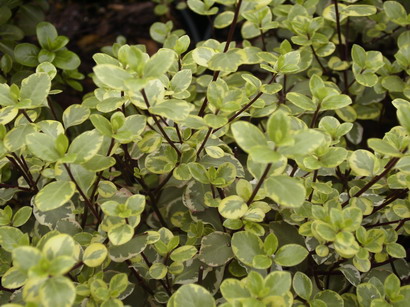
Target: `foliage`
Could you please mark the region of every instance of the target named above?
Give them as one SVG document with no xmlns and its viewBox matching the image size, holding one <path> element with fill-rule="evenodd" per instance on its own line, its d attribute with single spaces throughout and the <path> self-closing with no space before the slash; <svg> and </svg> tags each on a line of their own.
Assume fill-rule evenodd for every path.
<svg viewBox="0 0 410 307">
<path fill-rule="evenodd" d="M 143 45 L 128 45 L 123 38 L 94 56 L 93 80 L 97 88 L 84 96 L 82 104 L 72 104 L 60 115 L 52 109 L 65 85 L 81 90 L 80 58 L 65 47 L 69 41 L 49 23 L 41 22 L 46 2 L 0 1 L 0 46 L 1 56 L 0 113 L 0 303 L 4 306 L 167 306 L 171 307 L 250 306 L 406 306 L 410 297 L 410 270 L 405 243 L 410 233 L 410 156 L 408 150 L 410 139 L 410 16 L 405 1 L 357 0 L 187 0 L 186 7 L 198 14 L 212 17 L 214 28 L 228 30 L 227 42 L 209 39 L 194 46 L 183 30 L 173 28 L 173 21 L 153 23 L 149 33 L 162 47 L 150 56 Z M 168 16 L 172 13 L 172 1 L 156 0 L 156 14 Z M 371 129 L 392 113 L 398 118 L 387 118 L 389 126 L 381 136 Z M 36 34 L 38 44 L 23 42 L 24 35 Z M 30 20 L 22 18 L 29 12 L 33 13 Z M 242 38 L 235 40 L 235 28 Z"/>
</svg>

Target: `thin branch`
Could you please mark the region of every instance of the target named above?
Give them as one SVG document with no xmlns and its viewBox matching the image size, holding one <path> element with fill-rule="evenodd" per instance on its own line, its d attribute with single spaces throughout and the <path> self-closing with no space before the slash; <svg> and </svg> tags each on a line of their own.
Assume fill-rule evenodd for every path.
<svg viewBox="0 0 410 307">
<path fill-rule="evenodd" d="M 268 163 L 263 173 L 251 195 L 247 202 L 247 205 L 250 205 L 256 196 L 263 183 L 267 176 L 272 165 L 272 163 Z"/>
<path fill-rule="evenodd" d="M 335 6 L 336 22 L 337 31 L 338 39 L 338 46 L 340 54 L 341 60 L 343 61 L 347 61 L 347 55 L 345 51 L 345 49 L 342 42 L 342 34 L 340 20 L 339 8 L 338 4 L 338 0 L 333 0 Z M 347 71 L 343 70 L 344 83 L 345 91 L 343 92 L 347 93 L 348 89 L 348 82 Z"/>
<path fill-rule="evenodd" d="M 169 137 L 163 129 L 156 115 L 149 113 L 149 114 L 154 120 L 161 133 L 166 140 L 169 144 L 170 146 L 174 148 L 177 153 L 178 157 L 181 157 L 181 153 L 174 143 Z M 150 104 L 147 96 L 144 89 L 142 89 L 141 92 L 142 96 L 143 96 L 145 103 L 148 109 L 150 106 Z"/>
<path fill-rule="evenodd" d="M 400 159 L 396 157 L 394 158 L 393 158 L 386 164 L 385 169 L 382 173 L 376 176 L 371 180 L 363 187 L 356 193 L 352 196 L 354 197 L 358 197 L 364 193 L 388 173 L 395 165 L 399 160 Z M 349 199 L 342 204 L 342 207 L 344 207 L 349 203 Z"/>
<path fill-rule="evenodd" d="M 235 10 L 234 17 L 229 30 L 228 36 L 225 47 L 224 48 L 223 53 L 226 53 L 229 49 L 229 47 L 233 39 L 233 37 L 237 23 L 242 2 L 242 0 L 238 0 L 238 2 L 235 8 Z M 208 102 L 207 96 L 205 96 L 204 101 L 198 113 L 198 116 L 203 116 Z M 219 71 L 215 71 L 213 77 L 213 81 L 216 81 L 220 73 Z"/>
<path fill-rule="evenodd" d="M 69 167 L 66 163 L 63 163 L 63 165 L 67 172 L 71 180 L 72 181 L 73 181 L 76 186 L 77 189 L 80 194 L 89 208 L 90 210 L 97 219 L 98 222 L 100 222 L 100 218 L 97 212 L 93 206 L 93 205 L 89 199 L 82 190 L 80 186 L 78 184 L 71 171 Z"/>
</svg>

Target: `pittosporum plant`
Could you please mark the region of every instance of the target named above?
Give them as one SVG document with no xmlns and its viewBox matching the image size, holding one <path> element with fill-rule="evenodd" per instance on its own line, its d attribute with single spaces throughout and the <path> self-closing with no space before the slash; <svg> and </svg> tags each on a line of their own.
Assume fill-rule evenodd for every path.
<svg viewBox="0 0 410 307">
<path fill-rule="evenodd" d="M 410 291 L 406 240 L 410 232 L 410 157 L 408 150 L 410 139 L 410 17 L 407 1 L 355 0 L 187 0 L 187 7 L 197 14 L 210 16 L 216 30 L 228 28 L 226 41 L 207 39 L 194 46 L 183 30 L 173 28 L 173 21 L 152 24 L 150 34 L 162 47 L 150 57 L 142 45 L 128 45 L 123 39 L 93 56 L 95 64 L 92 77 L 97 89 L 85 95 L 82 103 L 69 106 L 60 117 L 48 111 L 50 94 L 58 94 L 63 82 L 80 89 L 77 82 L 79 58 L 65 48 L 67 41 L 48 23 L 37 24 L 38 45 L 23 43 L 6 52 L 0 40 L 2 73 L 0 88 L 0 274 L 1 280 L 0 301 L 3 306 L 167 306 L 171 307 L 348 306 L 408 306 Z M 12 1 L 2 1 L 1 13 L 13 10 Z M 155 1 L 161 12 L 173 1 Z"/>
</svg>

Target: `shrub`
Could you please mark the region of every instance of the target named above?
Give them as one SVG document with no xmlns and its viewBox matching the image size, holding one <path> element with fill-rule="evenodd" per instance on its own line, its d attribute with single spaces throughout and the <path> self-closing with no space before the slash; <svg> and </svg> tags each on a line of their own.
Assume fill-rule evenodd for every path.
<svg viewBox="0 0 410 307">
<path fill-rule="evenodd" d="M 404 245 L 410 232 L 410 205 L 407 192 L 410 186 L 410 157 L 407 151 L 410 140 L 410 17 L 402 1 L 358 0 L 187 0 L 188 7 L 197 14 L 211 16 L 215 29 L 227 29 L 227 41 L 208 39 L 194 46 L 183 30 L 174 30 L 172 21 L 152 24 L 150 35 L 163 47 L 150 57 L 142 45 L 128 45 L 123 38 L 94 56 L 93 80 L 97 88 L 84 96 L 83 103 L 70 105 L 61 115 L 52 108 L 67 84 L 81 91 L 78 56 L 65 47 L 69 40 L 44 21 L 36 26 L 38 45 L 20 42 L 24 35 L 12 13 L 22 10 L 17 1 L 1 1 L 0 39 L 1 57 L 0 112 L 0 206 L 0 302 L 5 306 L 166 306 L 315 306 L 406 306 L 410 297 L 409 268 Z M 155 1 L 157 14 L 172 14 L 172 1 Z M 11 29 L 20 34 L 10 40 L 3 29 Z"/>
</svg>

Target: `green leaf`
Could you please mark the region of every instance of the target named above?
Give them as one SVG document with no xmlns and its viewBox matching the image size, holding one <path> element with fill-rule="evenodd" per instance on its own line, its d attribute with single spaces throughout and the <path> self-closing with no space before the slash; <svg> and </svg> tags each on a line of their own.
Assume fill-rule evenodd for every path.
<svg viewBox="0 0 410 307">
<path fill-rule="evenodd" d="M 72 142 L 69 148 L 67 153 L 75 155 L 75 163 L 82 163 L 86 162 L 96 155 L 100 149 L 103 143 L 104 137 L 95 130 L 91 130 L 93 131 L 88 131 L 84 132 L 75 138 Z"/>
<path fill-rule="evenodd" d="M 117 130 L 113 136 L 114 138 L 123 144 L 129 143 L 136 140 L 140 135 L 142 133 L 146 126 L 146 120 L 145 116 L 141 115 L 133 115 L 126 117 L 124 122 L 121 127 Z"/>
<path fill-rule="evenodd" d="M 410 104 L 405 104 L 407 105 L 399 105 L 397 112 L 397 116 L 401 126 L 403 126 L 409 133 L 410 131 Z"/>
<path fill-rule="evenodd" d="M 348 160 L 351 168 L 357 176 L 373 176 L 377 174 L 380 170 L 380 163 L 376 156 L 370 152 L 366 150 L 355 150 L 351 155 Z"/>
<path fill-rule="evenodd" d="M 125 244 L 131 240 L 134 234 L 134 228 L 127 224 L 121 224 L 123 225 L 118 225 L 111 228 L 108 232 L 108 239 L 109 237 L 111 243 L 116 246 Z"/>
<path fill-rule="evenodd" d="M 295 156 L 305 156 L 317 149 L 323 142 L 325 138 L 323 133 L 319 132 L 315 130 L 310 129 L 308 130 L 298 131 L 294 137 L 294 142 L 292 145 L 279 148 L 278 152 L 286 156 L 294 157 Z"/>
<path fill-rule="evenodd" d="M 232 241 L 232 250 L 236 258 L 248 266 L 252 266 L 252 261 L 255 256 L 260 255 L 264 255 L 265 253 L 263 247 L 263 243 L 259 237 L 252 233 L 247 231 L 241 231 L 233 234 Z"/>
<path fill-rule="evenodd" d="M 290 291 L 292 280 L 290 272 L 282 271 L 276 271 L 269 273 L 265 278 L 264 282 L 264 286 L 268 288 L 269 290 L 269 295 L 274 296 L 282 296 L 286 295 L 287 292 Z"/>
<path fill-rule="evenodd" d="M 395 1 L 387 1 L 383 3 L 383 7 L 385 11 L 385 12 L 389 19 L 401 25 L 406 25 L 407 13 L 405 9 L 399 2 Z"/>
<path fill-rule="evenodd" d="M 335 95 L 326 97 L 322 102 L 320 108 L 322 111 L 327 110 L 333 110 L 340 109 L 349 105 L 353 103 L 350 97 L 342 94 L 343 95 Z"/>
<path fill-rule="evenodd" d="M 304 202 L 306 195 L 306 191 L 304 186 L 297 179 L 283 175 L 270 177 L 265 181 L 264 186 L 267 192 L 269 197 L 280 205 L 284 207 L 294 208 L 298 208 L 302 206 Z"/>
<path fill-rule="evenodd" d="M 124 262 L 124 261 L 136 256 L 137 255 L 142 252 L 145 248 L 147 243 L 147 236 L 146 234 L 144 235 L 139 235 L 133 238 L 133 239 L 126 243 L 118 246 L 110 246 L 109 249 L 109 254 L 112 261 L 117 262 Z"/>
<path fill-rule="evenodd" d="M 66 129 L 70 127 L 78 125 L 82 123 L 87 120 L 91 113 L 89 108 L 83 106 L 78 104 L 75 104 L 70 106 L 63 112 L 63 116 L 62 118 L 64 125 Z"/>
<path fill-rule="evenodd" d="M 166 266 L 163 263 L 157 262 L 150 267 L 149 272 L 150 276 L 154 279 L 162 279 L 166 276 L 167 272 L 168 271 Z"/>
<path fill-rule="evenodd" d="M 0 84 L 0 105 L 5 106 L 14 106 L 16 103 L 16 98 L 11 95 L 10 87 L 6 84 Z"/>
<path fill-rule="evenodd" d="M 269 119 L 267 125 L 267 130 L 269 138 L 274 142 L 276 146 L 280 146 L 289 142 L 290 124 L 290 119 L 288 115 L 281 111 L 277 111 L 272 114 Z"/>
<path fill-rule="evenodd" d="M 128 278 L 127 274 L 123 273 L 118 273 L 113 276 L 110 281 L 109 285 L 109 289 L 111 297 L 117 297 L 124 292 L 127 288 L 129 284 Z"/>
<path fill-rule="evenodd" d="M 384 284 L 384 289 L 385 291 L 387 296 L 391 299 L 393 299 L 398 296 L 398 292 L 400 291 L 400 286 L 401 282 L 399 278 L 394 274 L 392 273 L 385 279 Z"/>
<path fill-rule="evenodd" d="M 48 238 L 43 247 L 43 255 L 45 255 L 48 260 L 51 260 L 61 256 L 75 257 L 79 252 L 79 250 L 75 248 L 76 244 L 74 240 L 70 235 L 66 234 L 56 234 L 50 238 Z"/>
<path fill-rule="evenodd" d="M 232 49 L 224 53 L 218 53 L 213 56 L 212 57 L 207 64 L 209 69 L 216 71 L 229 72 L 233 72 L 237 71 L 238 67 L 242 64 L 243 60 L 243 50 L 239 49 Z"/>
<path fill-rule="evenodd" d="M 103 116 L 98 114 L 92 114 L 90 117 L 90 119 L 93 125 L 99 133 L 106 136 L 111 137 L 113 132 L 112 129 L 110 121 Z"/>
<path fill-rule="evenodd" d="M 356 267 L 350 264 L 343 264 L 345 265 L 341 265 L 339 269 L 350 283 L 354 286 L 356 287 L 360 284 L 361 280 L 361 276 L 359 271 L 358 271 Z"/>
<path fill-rule="evenodd" d="M 51 162 L 55 162 L 62 157 L 55 146 L 56 142 L 55 138 L 47 134 L 37 132 L 27 135 L 26 140 L 28 148 L 35 156 L 45 161 Z"/>
<path fill-rule="evenodd" d="M 275 65 L 275 70 L 279 72 L 279 73 L 286 74 L 295 72 L 300 69 L 299 68 L 299 64 L 301 60 L 301 56 L 299 51 L 292 51 L 280 56 L 279 57 L 276 64 Z"/>
<path fill-rule="evenodd" d="M 94 67 L 93 69 L 96 76 L 103 84 L 109 88 L 120 90 L 126 90 L 125 81 L 132 78 L 131 74 L 125 70 L 115 65 L 111 64 L 102 64 Z"/>
<path fill-rule="evenodd" d="M 78 68 L 81 62 L 80 58 L 73 52 L 68 50 L 59 50 L 56 52 L 56 56 L 54 60 L 53 59 L 53 64 L 58 68 L 65 70 L 74 70 Z"/>
<path fill-rule="evenodd" d="M 185 120 L 188 116 L 190 112 L 194 109 L 194 106 L 183 100 L 174 99 L 170 99 L 155 105 L 149 108 L 150 112 L 157 115 L 163 116 L 177 122 Z"/>
<path fill-rule="evenodd" d="M 230 278 L 228 278 L 223 281 L 220 287 L 221 292 L 223 296 L 227 301 L 231 302 L 245 298 L 251 297 L 251 295 L 249 291 L 244 283 L 236 279 Z"/>
<path fill-rule="evenodd" d="M 1 125 L 5 125 L 9 123 L 14 120 L 18 113 L 18 108 L 13 106 L 8 106 L 0 109 L 0 123 Z"/>
<path fill-rule="evenodd" d="M 2 277 L 1 282 L 2 286 L 8 289 L 15 289 L 19 288 L 25 284 L 27 280 L 27 275 L 25 272 L 14 267 L 11 267 L 6 271 Z"/>
<path fill-rule="evenodd" d="M 275 253 L 274 262 L 282 266 L 294 266 L 300 263 L 307 257 L 308 253 L 308 251 L 303 246 L 296 244 L 287 244 L 283 246 Z"/>
<path fill-rule="evenodd" d="M 235 140 L 240 147 L 245 151 L 249 153 L 253 147 L 267 145 L 267 141 L 264 135 L 257 127 L 250 123 L 242 121 L 232 123 L 231 128 Z"/>
<path fill-rule="evenodd" d="M 175 57 L 175 52 L 172 50 L 163 48 L 158 51 L 155 55 L 151 57 L 145 65 L 143 74 L 145 78 L 157 78 L 161 76 L 167 72 L 172 65 L 174 61 Z"/>
<path fill-rule="evenodd" d="M 293 92 L 288 92 L 285 98 L 298 107 L 304 110 L 311 111 L 315 111 L 317 108 L 316 104 L 311 99 L 304 95 L 299 93 Z"/>
<path fill-rule="evenodd" d="M 176 249 L 171 252 L 170 257 L 173 261 L 180 262 L 184 262 L 192 258 L 197 253 L 197 249 L 194 246 L 190 245 L 184 245 L 186 246 L 182 246 Z"/>
<path fill-rule="evenodd" d="M 58 34 L 56 29 L 51 23 L 47 22 L 42 22 L 36 25 L 36 32 L 38 41 L 41 46 L 42 47 L 46 49 L 51 49 L 52 42 L 57 38 Z"/>
<path fill-rule="evenodd" d="M 369 283 L 363 283 L 359 285 L 358 285 L 356 289 L 357 299 L 360 305 L 363 306 L 371 306 L 372 301 L 376 299 L 381 298 L 381 295 L 377 289 L 373 284 Z"/>
<path fill-rule="evenodd" d="M 218 210 L 221 215 L 225 218 L 230 219 L 236 219 L 240 218 L 247 212 L 248 208 L 248 207 L 244 200 L 240 197 L 235 195 L 231 195 L 223 199 L 220 203 L 218 207 Z"/>
<path fill-rule="evenodd" d="M 23 206 L 25 207 L 20 208 L 14 215 L 12 219 L 12 225 L 15 227 L 19 227 L 25 224 L 29 219 L 32 213 L 32 208 L 28 206 Z"/>
<path fill-rule="evenodd" d="M 49 93 L 51 86 L 51 81 L 47 73 L 35 73 L 26 78 L 22 81 L 20 93 L 20 99 L 23 100 L 27 99 L 31 100 L 30 106 L 37 107 L 42 105 L 46 105 L 46 99 Z"/>
<path fill-rule="evenodd" d="M 20 229 L 13 227 L 7 226 L 3 226 L 1 227 L 0 228 L 0 244 L 2 248 L 6 251 L 11 253 L 16 247 L 20 246 L 29 245 L 29 239 L 27 234 L 23 234 Z"/>
<path fill-rule="evenodd" d="M 25 146 L 26 142 L 26 136 L 32 133 L 36 132 L 35 125 L 33 124 L 26 124 L 24 125 L 20 125 L 15 127 L 8 132 L 4 138 L 3 143 L 4 141 L 4 146 L 11 152 L 15 152 Z"/>
<path fill-rule="evenodd" d="M 50 183 L 41 189 L 36 195 L 34 199 L 34 202 L 37 208 L 41 211 L 49 211 L 58 208 L 62 206 L 71 199 L 75 192 L 76 188 L 74 183 L 70 181 L 57 181 Z"/>
<path fill-rule="evenodd" d="M 38 59 L 38 54 L 41 50 L 36 46 L 32 44 L 27 43 L 23 43 L 17 45 L 14 50 L 14 56 L 17 62 L 23 65 L 30 67 L 36 67 L 39 63 L 37 57 Z"/>
<path fill-rule="evenodd" d="M 225 233 L 216 231 L 209 234 L 203 237 L 201 241 L 201 245 L 198 257 L 203 262 L 212 267 L 216 267 L 221 266 L 228 262 L 228 261 L 234 257 L 231 246 L 231 239 L 229 235 Z"/>
<path fill-rule="evenodd" d="M 76 295 L 75 286 L 67 277 L 60 276 L 47 279 L 40 287 L 39 293 L 42 304 L 46 307 L 52 307 L 56 306 L 67 307 L 71 306 L 74 302 Z"/>
<path fill-rule="evenodd" d="M 214 24 L 215 28 L 220 29 L 224 28 L 228 26 L 232 23 L 234 17 L 234 13 L 230 11 L 226 11 L 217 15 L 214 21 Z"/>
<path fill-rule="evenodd" d="M 386 250 L 388 254 L 394 258 L 405 258 L 406 256 L 406 251 L 403 246 L 397 243 L 390 243 L 386 244 Z"/>
<path fill-rule="evenodd" d="M 106 246 L 100 243 L 91 243 L 85 250 L 83 256 L 83 263 L 89 267 L 96 267 L 102 264 L 106 258 L 108 254 L 108 250 L 107 250 Z"/>
<path fill-rule="evenodd" d="M 185 306 L 206 307 L 215 307 L 216 305 L 215 301 L 213 297 L 204 287 L 194 284 L 185 284 L 180 287 L 172 296 L 170 300 L 175 307 L 180 306 Z M 172 306 L 170 303 L 168 305 Z"/>
<path fill-rule="evenodd" d="M 296 272 L 293 279 L 293 288 L 298 296 L 304 299 L 305 300 L 309 301 L 312 295 L 313 286 L 312 282 L 308 276 L 301 272 Z"/>
</svg>

